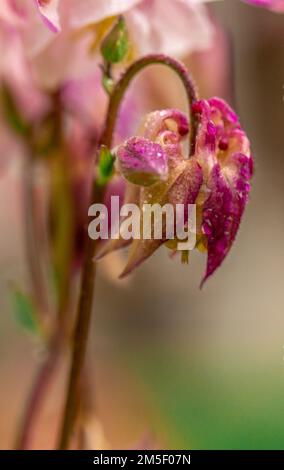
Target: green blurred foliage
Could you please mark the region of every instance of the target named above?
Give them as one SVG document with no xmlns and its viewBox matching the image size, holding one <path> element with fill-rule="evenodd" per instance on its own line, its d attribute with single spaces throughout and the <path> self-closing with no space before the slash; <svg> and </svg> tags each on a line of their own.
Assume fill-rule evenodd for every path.
<svg viewBox="0 0 284 470">
<path fill-rule="evenodd" d="M 1 107 L 6 121 L 14 132 L 19 135 L 23 136 L 27 136 L 30 132 L 30 128 L 28 124 L 23 117 L 19 109 L 8 86 L 4 83 L 2 83 L 0 91 L 0 97 Z"/>
<path fill-rule="evenodd" d="M 100 150 L 99 158 L 98 173 L 98 178 L 97 183 L 101 186 L 103 186 L 108 183 L 108 182 L 111 178 L 113 174 L 113 168 L 115 159 L 114 158 L 110 151 L 106 146 L 102 146 Z"/>
<path fill-rule="evenodd" d="M 138 359 L 138 365 L 131 361 L 131 369 L 142 376 L 145 387 L 144 393 L 149 396 L 162 424 L 160 430 L 164 436 L 166 428 L 166 438 L 169 448 L 198 449 L 216 450 L 221 449 L 242 449 L 246 450 L 261 449 L 284 449 L 284 372 L 282 363 L 273 369 L 268 365 L 238 364 L 223 360 L 219 364 L 198 359 L 191 362 L 177 355 L 151 351 L 150 356 L 148 352 Z"/>
<path fill-rule="evenodd" d="M 27 295 L 23 293 L 17 288 L 12 288 L 12 300 L 14 312 L 17 323 L 25 330 L 29 333 L 34 334 L 39 334 L 39 326 L 36 315 L 35 308 L 31 299 Z"/>
</svg>

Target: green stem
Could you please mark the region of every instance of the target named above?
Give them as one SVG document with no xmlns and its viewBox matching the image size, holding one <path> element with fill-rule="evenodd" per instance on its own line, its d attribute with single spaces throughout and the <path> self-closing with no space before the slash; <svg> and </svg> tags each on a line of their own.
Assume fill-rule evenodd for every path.
<svg viewBox="0 0 284 470">
<path fill-rule="evenodd" d="M 82 368 L 84 363 L 93 302 L 96 265 L 93 260 L 95 253 L 96 245 L 95 241 L 91 240 L 86 233 L 86 244 L 81 283 L 81 288 L 78 306 L 74 336 L 70 371 L 62 425 L 59 443 L 59 449 L 66 449 L 69 447 L 75 424 L 79 403 L 79 394 Z M 180 78 L 185 88 L 190 109 L 193 101 L 197 100 L 197 95 L 194 84 L 190 78 L 186 69 L 182 64 L 174 59 L 164 55 L 150 55 L 136 61 L 129 67 L 115 86 L 111 95 L 104 128 L 100 142 L 101 145 L 111 148 L 115 126 L 120 106 L 126 91 L 130 83 L 135 76 L 147 66 L 155 64 L 162 64 L 171 68 Z M 90 201 L 90 205 L 103 200 L 103 189 L 98 188 L 94 185 Z M 194 138 L 196 126 L 191 112 L 190 115 L 191 124 L 190 141 L 190 155 L 194 149 Z"/>
</svg>

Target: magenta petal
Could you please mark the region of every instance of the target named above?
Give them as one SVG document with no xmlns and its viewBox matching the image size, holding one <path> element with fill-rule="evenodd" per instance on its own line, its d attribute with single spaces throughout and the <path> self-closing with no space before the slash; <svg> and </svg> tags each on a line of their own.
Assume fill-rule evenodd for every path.
<svg viewBox="0 0 284 470">
<path fill-rule="evenodd" d="M 209 98 L 208 102 L 212 111 L 214 112 L 214 108 L 220 112 L 224 121 L 225 122 L 239 126 L 239 121 L 238 117 L 231 107 L 229 106 L 227 102 L 218 97 L 214 97 L 210 99 Z"/>
<path fill-rule="evenodd" d="M 228 129 L 240 129 L 240 125 L 238 117 L 229 105 L 224 100 L 214 97 L 208 100 L 204 100 L 196 101 L 193 106 L 193 114 L 198 117 L 199 122 L 196 140 L 196 153 L 204 152 L 204 150 L 208 150 L 209 152 L 216 153 L 216 148 L 217 140 L 220 141 L 220 137 L 225 134 Z M 223 143 L 221 142 L 221 147 Z"/>
<path fill-rule="evenodd" d="M 216 128 L 212 121 L 210 120 L 211 116 L 211 110 L 208 101 L 204 100 L 200 100 L 195 102 L 192 109 L 195 116 L 198 116 L 199 122 L 196 138 L 195 149 L 196 153 L 202 153 L 202 161 L 207 151 L 216 153 L 216 136 L 217 138 Z"/>
<path fill-rule="evenodd" d="M 210 194 L 204 205 L 203 212 L 203 220 L 202 229 L 207 238 L 208 246 L 208 253 L 206 273 L 202 281 L 201 286 L 215 271 L 221 264 L 228 253 L 236 236 L 245 207 L 247 202 L 250 189 L 250 179 L 252 175 L 252 158 L 242 154 L 235 154 L 230 157 L 230 178 L 226 177 L 222 171 L 220 165 L 216 164 L 212 170 L 207 184 Z"/>
<path fill-rule="evenodd" d="M 132 137 L 117 149 L 116 154 L 121 174 L 130 182 L 142 186 L 149 186 L 159 181 L 163 181 L 167 179 L 168 173 L 167 155 L 163 149 L 162 146 L 147 139 L 140 137 Z"/>
</svg>

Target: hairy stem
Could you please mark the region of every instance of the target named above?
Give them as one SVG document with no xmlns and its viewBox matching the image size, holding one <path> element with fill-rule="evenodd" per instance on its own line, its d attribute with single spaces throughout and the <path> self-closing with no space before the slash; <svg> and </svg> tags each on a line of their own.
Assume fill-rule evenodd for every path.
<svg viewBox="0 0 284 470">
<path fill-rule="evenodd" d="M 93 259 L 95 254 L 96 244 L 86 235 L 87 238 L 85 252 L 81 283 L 81 288 L 78 306 L 76 323 L 75 327 L 70 371 L 62 425 L 59 443 L 59 449 L 68 449 L 73 433 L 76 420 L 79 403 L 79 395 L 81 375 L 83 365 L 87 346 L 88 333 L 90 324 L 93 300 L 96 265 Z M 110 148 L 112 144 L 114 130 L 120 106 L 126 91 L 130 83 L 135 76 L 146 67 L 155 64 L 162 64 L 169 67 L 176 73 L 183 83 L 186 92 L 190 110 L 193 101 L 197 100 L 197 94 L 193 82 L 190 78 L 187 71 L 183 65 L 174 59 L 164 55 L 155 55 L 147 56 L 133 63 L 125 72 L 115 86 L 111 95 L 103 133 L 100 140 L 100 144 Z M 99 189 L 94 185 L 90 201 L 90 205 L 103 200 L 103 189 Z M 190 111 L 191 128 L 190 137 L 190 155 L 194 150 L 194 138 L 196 125 Z"/>
</svg>

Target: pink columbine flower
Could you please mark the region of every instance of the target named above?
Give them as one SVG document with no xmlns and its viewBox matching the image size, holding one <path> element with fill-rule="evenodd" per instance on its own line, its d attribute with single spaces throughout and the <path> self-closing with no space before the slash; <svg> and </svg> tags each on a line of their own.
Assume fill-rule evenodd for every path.
<svg viewBox="0 0 284 470">
<path fill-rule="evenodd" d="M 202 283 L 209 278 L 220 265 L 228 253 L 236 236 L 248 198 L 253 168 L 253 162 L 248 138 L 242 129 L 236 115 L 226 102 L 218 98 L 194 102 L 193 111 L 197 124 L 197 131 L 194 154 L 188 159 L 184 158 L 182 142 L 189 131 L 186 115 L 176 110 L 165 110 L 149 114 L 144 124 L 143 137 L 139 137 L 139 143 L 144 141 L 145 145 L 138 154 L 136 146 L 137 138 L 131 138 L 115 151 L 118 159 L 125 159 L 124 153 L 127 148 L 127 173 L 122 163 L 122 175 L 133 184 L 131 172 L 131 153 L 134 159 L 133 174 L 137 175 L 139 160 L 144 171 L 145 162 L 156 158 L 153 146 L 149 155 L 147 155 L 149 140 L 157 144 L 156 153 L 160 154 L 162 148 L 167 159 L 168 175 L 167 180 L 161 179 L 149 186 L 143 179 L 142 172 L 135 185 L 130 184 L 131 202 L 154 204 L 158 203 L 162 206 L 167 203 L 174 205 L 179 204 L 197 204 L 197 240 L 196 247 L 201 251 L 207 251 L 207 265 Z M 121 276 L 125 276 L 153 254 L 156 249 L 164 243 L 170 249 L 176 250 L 178 240 L 167 239 L 163 226 L 163 236 L 161 240 L 140 238 L 130 241 L 132 246 L 127 264 Z M 113 250 L 126 245 L 125 240 L 112 240 L 105 245 L 99 254 L 98 259 Z"/>
</svg>

